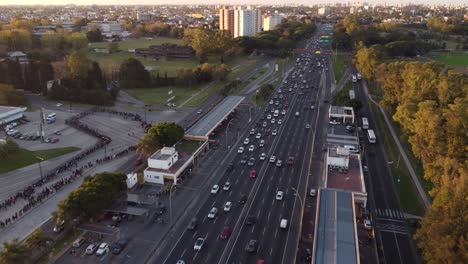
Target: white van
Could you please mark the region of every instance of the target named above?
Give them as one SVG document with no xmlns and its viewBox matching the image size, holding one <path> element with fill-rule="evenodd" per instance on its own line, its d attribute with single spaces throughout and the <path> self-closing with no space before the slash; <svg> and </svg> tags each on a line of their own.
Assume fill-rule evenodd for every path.
<svg viewBox="0 0 468 264">
<path fill-rule="evenodd" d="M 86 239 L 84 237 L 80 237 L 73 242 L 73 246 L 74 248 L 78 248 L 84 243 Z"/>
<path fill-rule="evenodd" d="M 287 228 L 288 221 L 285 219 L 281 219 L 280 224 L 280 228 L 285 229 Z"/>
<path fill-rule="evenodd" d="M 58 116 L 57 115 L 56 113 L 52 113 L 48 115 L 47 118 L 48 119 L 54 119 Z"/>
</svg>

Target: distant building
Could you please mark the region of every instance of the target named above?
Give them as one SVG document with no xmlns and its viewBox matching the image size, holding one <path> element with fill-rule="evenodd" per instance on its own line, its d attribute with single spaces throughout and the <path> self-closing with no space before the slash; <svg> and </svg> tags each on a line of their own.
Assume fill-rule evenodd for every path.
<svg viewBox="0 0 468 264">
<path fill-rule="evenodd" d="M 70 32 L 74 31 L 75 30 L 75 26 L 73 22 L 71 21 L 62 21 L 61 27 L 65 30 L 69 31 Z"/>
<path fill-rule="evenodd" d="M 234 10 L 234 38 L 238 37 L 247 36 L 252 37 L 256 35 L 257 33 L 261 32 L 261 25 L 262 23 L 261 10 L 251 7 L 247 7 L 247 9 L 242 9 L 244 8 Z"/>
<path fill-rule="evenodd" d="M 329 112 L 329 117 L 330 121 L 333 120 L 337 121 L 344 124 L 345 123 L 354 123 L 354 111 L 352 107 L 342 106 L 336 106 L 330 105 Z"/>
<path fill-rule="evenodd" d="M 3 125 L 14 121 L 22 118 L 24 113 L 27 109 L 26 107 L 16 107 L 4 106 L 0 106 L 0 125 Z"/>
<path fill-rule="evenodd" d="M 328 16 L 330 13 L 330 8 L 328 7 L 323 7 L 318 9 L 318 14 L 324 16 Z"/>
<path fill-rule="evenodd" d="M 88 31 L 96 27 L 100 29 L 102 34 L 103 35 L 107 37 L 113 37 L 111 36 L 116 35 L 120 36 L 123 33 L 124 29 L 124 25 L 121 24 L 116 21 L 96 21 L 88 23 L 87 27 Z"/>
<path fill-rule="evenodd" d="M 7 55 L 10 60 L 14 61 L 18 60 L 20 64 L 26 64 L 30 61 L 29 60 L 27 56 L 24 52 L 20 51 L 14 51 L 12 52 L 8 52 Z"/>
<path fill-rule="evenodd" d="M 270 14 L 269 14 L 263 18 L 263 30 L 266 31 L 272 30 L 279 24 L 280 24 L 283 18 L 282 16 L 275 12 L 276 13 Z"/>
<path fill-rule="evenodd" d="M 137 12 L 137 21 L 150 21 L 151 19 L 151 14 L 149 14 Z"/>
<path fill-rule="evenodd" d="M 229 8 L 223 7 L 223 8 L 219 10 L 219 29 L 225 31 L 229 31 L 230 35 L 233 36 L 234 36 L 234 10 Z"/>
</svg>

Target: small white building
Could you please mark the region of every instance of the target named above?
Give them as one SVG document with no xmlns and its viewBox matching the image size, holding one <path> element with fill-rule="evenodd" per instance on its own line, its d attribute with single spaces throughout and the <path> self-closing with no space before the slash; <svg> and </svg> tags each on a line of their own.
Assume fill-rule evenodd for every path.
<svg viewBox="0 0 468 264">
<path fill-rule="evenodd" d="M 153 154 L 148 160 L 148 167 L 144 171 L 144 178 L 145 182 L 159 184 L 164 184 L 165 179 L 172 181 L 175 183 L 177 182 L 177 177 L 192 163 L 193 157 L 188 160 L 177 162 L 179 161 L 179 157 L 178 153 L 174 147 L 164 147 Z"/>
<path fill-rule="evenodd" d="M 336 106 L 330 105 L 329 112 L 329 121 L 333 120 L 338 121 L 342 123 L 354 123 L 354 111 L 352 107 L 342 106 Z"/>
<path fill-rule="evenodd" d="M 126 182 L 128 190 L 129 189 L 131 189 L 136 185 L 138 181 L 137 177 L 137 173 L 130 173 L 126 175 L 127 177 Z"/>
</svg>

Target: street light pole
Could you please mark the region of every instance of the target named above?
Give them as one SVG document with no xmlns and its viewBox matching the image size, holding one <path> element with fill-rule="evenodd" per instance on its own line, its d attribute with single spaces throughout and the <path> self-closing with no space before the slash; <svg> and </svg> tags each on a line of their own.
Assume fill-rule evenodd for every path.
<svg viewBox="0 0 468 264">
<path fill-rule="evenodd" d="M 40 176 L 41 180 L 43 179 L 43 175 L 42 170 L 41 161 L 45 160 L 41 157 L 37 156 L 35 157 L 38 159 L 38 163 L 40 171 Z"/>
<path fill-rule="evenodd" d="M 228 122 L 225 134 L 226 142 L 226 148 L 228 148 L 228 130 L 231 123 L 233 119 L 232 119 Z"/>
<path fill-rule="evenodd" d="M 303 201 L 302 200 L 298 192 L 295 188 L 291 187 L 289 188 L 292 189 L 295 193 L 295 195 L 299 200 L 301 204 L 301 209 L 302 207 L 301 211 L 301 213 L 304 207 Z M 302 220 L 302 217 L 301 218 Z"/>
</svg>

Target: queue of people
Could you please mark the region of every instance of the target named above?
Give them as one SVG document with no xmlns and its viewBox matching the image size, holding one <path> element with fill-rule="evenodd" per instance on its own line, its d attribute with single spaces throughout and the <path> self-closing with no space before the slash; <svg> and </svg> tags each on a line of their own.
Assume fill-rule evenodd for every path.
<svg viewBox="0 0 468 264">
<path fill-rule="evenodd" d="M 119 158 L 131 152 L 136 150 L 136 146 L 131 146 L 113 155 L 97 159 L 93 162 L 89 162 L 78 167 L 79 162 L 86 158 L 91 154 L 111 143 L 111 138 L 102 134 L 96 129 L 89 126 L 81 122 L 80 119 L 96 112 L 106 112 L 126 118 L 141 122 L 141 127 L 146 128 L 148 124 L 140 119 L 142 118 L 137 114 L 116 111 L 103 108 L 94 108 L 67 119 L 65 123 L 92 136 L 96 137 L 100 140 L 91 147 L 80 153 L 52 170 L 22 190 L 11 196 L 7 199 L 0 202 L 0 210 L 9 208 L 14 205 L 20 200 L 27 200 L 26 204 L 20 209 L 9 217 L 0 219 L 0 229 L 4 228 L 19 218 L 27 212 L 44 201 L 50 196 L 66 185 L 72 182 L 82 175 L 84 171 L 92 167 L 114 159 Z M 58 180 L 48 186 L 44 186 L 53 180 L 60 174 L 70 170 L 69 175 Z"/>
</svg>

